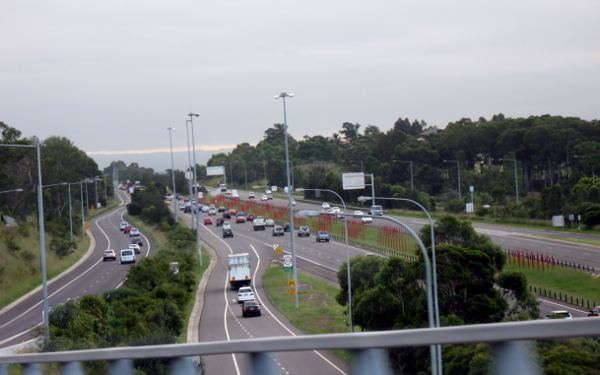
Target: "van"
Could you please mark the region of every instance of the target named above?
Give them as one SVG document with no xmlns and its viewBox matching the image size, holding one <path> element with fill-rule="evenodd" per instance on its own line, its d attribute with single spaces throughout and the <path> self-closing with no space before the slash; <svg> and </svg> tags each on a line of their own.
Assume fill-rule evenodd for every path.
<svg viewBox="0 0 600 375">
<path fill-rule="evenodd" d="M 239 199 L 239 194 L 237 190 L 236 189 L 232 189 L 231 193 L 231 197 L 235 199 Z"/>
<path fill-rule="evenodd" d="M 371 206 L 369 211 L 370 215 L 375 216 L 383 216 L 383 209 L 381 205 L 375 205 Z"/>
</svg>

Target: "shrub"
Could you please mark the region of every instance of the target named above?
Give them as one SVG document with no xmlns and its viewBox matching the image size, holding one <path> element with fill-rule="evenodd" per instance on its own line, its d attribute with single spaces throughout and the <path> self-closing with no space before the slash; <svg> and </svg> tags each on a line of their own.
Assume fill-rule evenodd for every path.
<svg viewBox="0 0 600 375">
<path fill-rule="evenodd" d="M 464 202 L 460 199 L 452 199 L 446 202 L 446 210 L 453 213 L 459 213 L 464 211 L 465 207 Z"/>
<path fill-rule="evenodd" d="M 57 256 L 62 257 L 66 256 L 72 252 L 73 246 L 74 244 L 66 238 L 62 237 L 53 237 L 50 243 L 50 250 L 54 252 Z"/>
</svg>

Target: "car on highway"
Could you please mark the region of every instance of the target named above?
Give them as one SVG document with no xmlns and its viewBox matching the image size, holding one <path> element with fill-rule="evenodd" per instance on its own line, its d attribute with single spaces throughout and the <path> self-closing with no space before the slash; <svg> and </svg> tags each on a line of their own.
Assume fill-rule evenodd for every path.
<svg viewBox="0 0 600 375">
<path fill-rule="evenodd" d="M 272 191 L 268 189 L 266 190 L 265 191 L 265 195 L 267 195 L 267 196 L 272 194 Z"/>
<path fill-rule="evenodd" d="M 273 219 L 265 219 L 265 227 L 274 227 L 275 225 L 275 223 Z"/>
<path fill-rule="evenodd" d="M 296 202 L 295 199 L 292 199 L 292 206 L 296 206 Z"/>
<path fill-rule="evenodd" d="M 208 212 L 210 208 L 208 206 L 204 205 L 201 208 L 201 212 L 207 213 Z"/>
<path fill-rule="evenodd" d="M 249 192 L 248 195 L 248 199 L 255 199 L 255 193 L 253 192 Z"/>
<path fill-rule="evenodd" d="M 133 244 L 133 243 L 129 245 L 129 248 L 134 250 L 136 254 L 139 254 L 141 250 L 139 245 L 137 244 Z"/>
<path fill-rule="evenodd" d="M 384 213 L 381 205 L 375 205 L 371 206 L 369 211 L 370 215 L 375 216 L 383 216 Z"/>
<path fill-rule="evenodd" d="M 211 218 L 210 217 L 206 217 L 204 220 L 204 225 L 212 225 L 213 223 Z"/>
<path fill-rule="evenodd" d="M 285 223 L 283 226 L 283 228 L 285 232 L 289 232 L 291 231 L 291 227 L 289 223 Z"/>
<path fill-rule="evenodd" d="M 268 200 L 268 196 L 266 195 L 262 195 L 261 197 L 261 201 L 266 201 Z"/>
<path fill-rule="evenodd" d="M 219 227 L 217 226 L 221 226 L 223 225 L 225 221 L 224 222 L 224 218 L 217 218 L 216 221 L 216 226 Z"/>
<path fill-rule="evenodd" d="M 103 261 L 111 260 L 115 260 L 116 262 L 117 256 L 115 250 L 109 249 L 105 249 L 103 253 Z"/>
<path fill-rule="evenodd" d="M 220 206 L 219 208 L 218 206 L 217 212 L 221 213 L 226 211 L 226 208 L 224 206 Z"/>
<path fill-rule="evenodd" d="M 298 237 L 309 237 L 310 235 L 310 228 L 307 226 L 300 226 L 298 230 Z"/>
<path fill-rule="evenodd" d="M 136 244 L 140 246 L 141 247 L 143 247 L 143 242 L 141 238 L 140 237 L 136 237 L 136 238 L 131 239 L 130 243 L 132 244 Z"/>
<path fill-rule="evenodd" d="M 230 218 L 231 220 L 231 215 L 227 212 L 223 212 L 222 217 L 229 220 Z"/>
<path fill-rule="evenodd" d="M 240 287 L 238 290 L 238 295 L 237 297 L 238 303 L 243 303 L 247 301 L 255 300 L 255 296 L 253 291 L 251 287 L 245 286 L 247 287 Z"/>
<path fill-rule="evenodd" d="M 135 228 L 131 228 L 130 233 L 129 231 L 129 236 L 131 237 L 135 237 L 140 236 L 140 232 L 139 229 Z"/>
<path fill-rule="evenodd" d="M 595 317 L 600 316 L 600 306 L 596 306 L 590 310 L 589 311 L 587 315 L 589 317 Z"/>
<path fill-rule="evenodd" d="M 238 213 L 237 212 L 235 209 L 231 209 L 228 211 L 229 215 L 234 216 Z"/>
<path fill-rule="evenodd" d="M 330 204 L 326 202 L 323 202 L 321 205 L 321 209 L 324 210 L 330 209 Z"/>
<path fill-rule="evenodd" d="M 135 263 L 136 259 L 134 250 L 132 249 L 123 249 L 121 250 L 120 251 L 120 263 L 122 264 L 131 263 Z"/>
<path fill-rule="evenodd" d="M 237 216 L 236 217 L 236 223 L 245 223 L 246 221 L 246 217 L 244 216 L 239 215 Z"/>
<path fill-rule="evenodd" d="M 132 228 L 132 226 L 130 225 L 126 225 L 128 226 L 124 227 L 123 232 L 125 234 L 129 234 Z"/>
<path fill-rule="evenodd" d="M 330 237 L 328 232 L 326 231 L 318 231 L 316 237 L 316 242 L 328 242 L 330 241 Z"/>
<path fill-rule="evenodd" d="M 223 225 L 223 229 L 231 229 L 231 222 L 229 221 L 224 221 L 222 225 Z"/>
<path fill-rule="evenodd" d="M 127 227 L 129 224 L 127 222 L 123 221 L 120 224 L 120 231 L 123 231 L 125 227 Z"/>
<path fill-rule="evenodd" d="M 546 315 L 545 319 L 573 319 L 572 315 L 567 311 L 565 310 L 555 310 Z"/>
<path fill-rule="evenodd" d="M 283 227 L 277 225 L 273 227 L 272 231 L 272 235 L 275 236 L 283 236 L 285 232 Z"/>
<path fill-rule="evenodd" d="M 217 212 L 216 208 L 212 207 L 210 209 L 209 207 L 208 215 L 216 215 L 217 213 Z"/>
<path fill-rule="evenodd" d="M 232 237 L 234 236 L 231 228 L 223 228 L 222 238 Z"/>
<path fill-rule="evenodd" d="M 251 214 L 247 216 L 246 219 L 247 222 L 252 222 L 254 220 L 255 216 Z"/>
<path fill-rule="evenodd" d="M 242 306 L 242 315 L 243 317 L 254 316 L 261 316 L 261 313 L 260 306 L 257 301 L 253 300 L 251 301 L 245 301 Z"/>
<path fill-rule="evenodd" d="M 369 224 L 367 223 L 372 223 L 373 221 L 372 217 L 370 216 L 365 216 L 361 217 L 361 222 L 364 223 Z"/>
</svg>

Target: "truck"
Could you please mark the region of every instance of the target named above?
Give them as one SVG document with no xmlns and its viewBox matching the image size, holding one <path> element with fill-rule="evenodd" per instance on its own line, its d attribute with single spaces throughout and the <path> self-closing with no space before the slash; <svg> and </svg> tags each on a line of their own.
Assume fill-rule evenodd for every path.
<svg viewBox="0 0 600 375">
<path fill-rule="evenodd" d="M 234 254 L 228 255 L 228 270 L 230 287 L 232 290 L 236 290 L 243 286 L 250 286 L 252 281 L 251 274 L 250 253 L 238 253 Z"/>
<path fill-rule="evenodd" d="M 253 223 L 253 230 L 256 231 L 261 230 L 265 230 L 265 220 L 262 216 L 258 216 L 254 218 Z"/>
</svg>

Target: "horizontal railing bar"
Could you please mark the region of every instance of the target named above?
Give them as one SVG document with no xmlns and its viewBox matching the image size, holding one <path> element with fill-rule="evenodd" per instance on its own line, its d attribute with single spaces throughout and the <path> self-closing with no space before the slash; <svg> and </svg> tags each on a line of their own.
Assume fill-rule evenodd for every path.
<svg viewBox="0 0 600 375">
<path fill-rule="evenodd" d="M 166 358 L 237 353 L 249 353 L 295 351 L 306 351 L 316 349 L 350 349 L 389 348 L 415 346 L 427 346 L 437 344 L 456 344 L 521 340 L 554 339 L 600 336 L 600 320 L 596 317 L 567 320 L 542 320 L 472 325 L 404 330 L 313 335 L 289 337 L 273 337 L 187 344 L 177 344 L 133 347 L 123 347 L 57 352 L 35 353 L 5 356 L 0 356 L 0 363 L 32 363 L 156 358 Z"/>
</svg>

